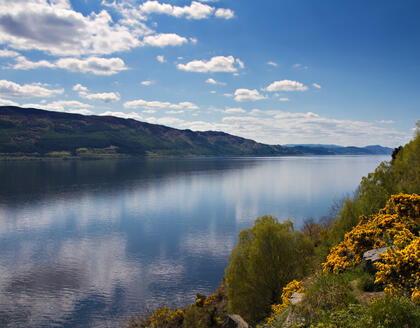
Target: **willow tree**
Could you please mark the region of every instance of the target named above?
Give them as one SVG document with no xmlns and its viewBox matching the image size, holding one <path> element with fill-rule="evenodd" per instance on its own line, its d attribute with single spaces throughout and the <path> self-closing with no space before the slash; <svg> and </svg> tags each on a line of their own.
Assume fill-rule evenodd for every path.
<svg viewBox="0 0 420 328">
<path fill-rule="evenodd" d="M 280 224 L 274 216 L 262 216 L 255 221 L 252 228 L 242 230 L 239 235 L 238 243 L 232 251 L 226 271 L 226 284 L 228 299 L 228 309 L 230 313 L 238 313 L 251 323 L 255 323 L 267 316 L 270 312 L 270 306 L 280 302 L 282 289 L 290 280 L 302 278 L 311 266 L 313 251 L 313 245 L 302 233 L 293 229 L 293 223 L 288 220 Z"/>
</svg>

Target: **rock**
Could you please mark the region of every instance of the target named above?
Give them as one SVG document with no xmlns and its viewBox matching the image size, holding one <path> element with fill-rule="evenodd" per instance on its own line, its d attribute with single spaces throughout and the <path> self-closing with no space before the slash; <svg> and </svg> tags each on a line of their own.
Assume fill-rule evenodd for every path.
<svg viewBox="0 0 420 328">
<path fill-rule="evenodd" d="M 376 267 L 375 269 L 374 263 L 380 260 L 380 255 L 385 253 L 386 251 L 389 247 L 383 247 L 385 248 L 374 249 L 367 251 L 363 254 L 362 265 L 363 269 L 368 272 L 372 274 L 376 273 Z"/>
<path fill-rule="evenodd" d="M 224 328 L 246 328 L 250 327 L 248 325 L 243 319 L 240 315 L 232 314 L 233 315 L 228 315 L 228 316 L 222 326 Z"/>
<path fill-rule="evenodd" d="M 305 293 L 293 293 L 291 296 L 290 300 L 290 304 L 295 305 L 301 302 L 303 298 L 304 294 Z"/>
</svg>

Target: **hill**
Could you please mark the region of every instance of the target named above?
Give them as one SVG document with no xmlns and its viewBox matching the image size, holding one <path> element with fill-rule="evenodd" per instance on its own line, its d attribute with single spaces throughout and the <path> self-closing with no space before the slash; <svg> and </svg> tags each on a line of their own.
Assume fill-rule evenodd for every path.
<svg viewBox="0 0 420 328">
<path fill-rule="evenodd" d="M 132 119 L 126 119 L 109 116 L 87 116 L 83 115 L 49 111 L 32 108 L 23 108 L 11 106 L 0 106 L 0 155 L 5 156 L 48 156 L 67 157 L 71 156 L 86 157 L 143 156 L 159 155 L 186 156 L 202 155 L 207 156 L 261 156 L 302 155 L 369 154 L 378 154 L 378 148 L 373 149 L 353 147 L 343 147 L 331 148 L 298 146 L 292 147 L 264 144 L 222 132 L 208 131 L 203 132 L 187 130 L 181 130 L 160 125 L 142 122 Z M 390 149 L 383 148 L 379 153 L 390 154 Z"/>
</svg>

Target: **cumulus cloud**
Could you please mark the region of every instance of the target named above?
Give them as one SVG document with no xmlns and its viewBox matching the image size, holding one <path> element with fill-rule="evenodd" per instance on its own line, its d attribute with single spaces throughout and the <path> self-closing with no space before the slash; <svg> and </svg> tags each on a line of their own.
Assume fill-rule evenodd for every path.
<svg viewBox="0 0 420 328">
<path fill-rule="evenodd" d="M 0 98 L 0 106 L 19 106 L 19 104 L 13 101 L 6 99 L 4 99 Z"/>
<path fill-rule="evenodd" d="M 12 1 L 0 0 L 0 43 L 7 44 L 14 49 L 25 50 L 39 50 L 53 55 L 60 56 L 99 54 L 110 54 L 116 52 L 126 51 L 142 45 L 139 37 L 153 32 L 143 24 L 139 23 L 134 27 L 115 22 L 106 10 L 102 10 L 97 13 L 93 12 L 87 15 L 73 10 L 68 0 L 58 1 L 39 0 L 35 1 L 29 0 Z"/>
<path fill-rule="evenodd" d="M 227 108 L 223 111 L 226 113 L 231 114 L 241 114 L 247 112 L 242 108 Z"/>
<path fill-rule="evenodd" d="M 293 63 L 292 68 L 296 69 L 300 69 L 307 70 L 308 68 L 308 66 L 303 66 L 302 64 L 298 63 L 295 64 L 294 65 Z"/>
<path fill-rule="evenodd" d="M 159 55 L 155 57 L 157 58 L 156 59 L 161 63 L 167 62 L 166 61 L 163 55 Z"/>
<path fill-rule="evenodd" d="M 43 60 L 35 62 L 31 61 L 27 59 L 23 56 L 17 56 L 19 57 L 15 58 L 16 63 L 12 66 L 13 69 L 18 70 L 24 70 L 35 69 L 43 67 L 50 68 L 56 68 L 56 65 L 46 60 Z"/>
<path fill-rule="evenodd" d="M 180 6 L 173 6 L 170 4 L 164 3 L 160 3 L 157 1 L 147 1 L 140 5 L 140 9 L 142 13 L 149 14 L 164 14 L 173 16 L 178 17 L 185 17 L 188 19 L 203 19 L 207 18 L 211 16 L 214 10 L 214 8 L 208 5 L 193 1 L 190 6 L 178 7 Z"/>
<path fill-rule="evenodd" d="M 268 86 L 265 90 L 270 92 L 285 91 L 304 91 L 308 90 L 308 87 L 301 83 L 296 81 L 288 80 L 283 80 L 279 81 L 275 81 Z"/>
<path fill-rule="evenodd" d="M 310 112 L 304 113 L 293 113 L 273 110 L 269 111 L 263 110 L 254 110 L 247 116 L 227 116 L 222 119 L 223 124 L 229 124 L 230 128 L 226 132 L 232 133 L 242 136 L 251 138 L 261 142 L 272 144 L 303 143 L 327 143 L 334 139 L 336 144 L 363 146 L 367 144 L 376 144 L 378 143 L 392 145 L 403 142 L 409 138 L 408 134 L 387 127 L 383 127 L 369 122 L 346 120 L 339 120 L 321 116 L 315 113 Z"/>
<path fill-rule="evenodd" d="M 107 111 L 100 114 L 98 115 L 105 116 L 113 116 L 121 118 L 130 119 L 134 119 L 140 121 L 143 119 L 139 114 L 134 112 L 128 113 L 111 111 Z"/>
<path fill-rule="evenodd" d="M 263 99 L 267 98 L 264 95 L 260 94 L 258 90 L 254 89 L 247 89 L 241 88 L 243 89 L 239 89 L 235 90 L 234 95 L 234 100 L 238 102 L 249 101 L 254 101 Z"/>
<path fill-rule="evenodd" d="M 98 75 L 111 75 L 116 74 L 127 69 L 124 62 L 121 58 L 106 58 L 90 57 L 85 59 L 69 58 L 65 58 L 59 59 L 56 63 L 57 67 L 71 71 L 75 72 L 88 73 L 92 73 Z"/>
<path fill-rule="evenodd" d="M 15 57 L 19 55 L 19 53 L 15 51 L 13 51 L 6 49 L 1 49 L 0 52 L 0 57 Z"/>
<path fill-rule="evenodd" d="M 27 59 L 23 56 L 16 57 L 16 63 L 11 67 L 18 70 L 25 70 L 41 68 L 43 67 L 48 68 L 57 69 L 55 68 L 64 69 L 72 72 L 87 73 L 91 73 L 97 75 L 112 75 L 128 69 L 122 59 L 118 58 L 110 58 L 90 57 L 83 59 L 69 57 L 60 59 L 54 62 L 52 62 L 45 60 L 34 62 Z"/>
<path fill-rule="evenodd" d="M 207 61 L 205 60 L 194 60 L 189 62 L 185 64 L 178 64 L 177 68 L 181 70 L 192 72 L 206 73 L 211 72 L 235 72 L 240 68 L 244 67 L 243 61 L 236 59 L 232 56 L 216 56 Z"/>
<path fill-rule="evenodd" d="M 180 110 L 184 109 L 191 110 L 198 109 L 199 107 L 193 103 L 189 102 L 181 102 L 176 104 L 174 103 L 158 101 L 148 101 L 141 99 L 136 99 L 138 100 L 128 101 L 124 103 L 124 107 L 127 108 L 135 109 L 140 108 L 148 110 L 154 110 L 167 108 L 168 109 Z"/>
<path fill-rule="evenodd" d="M 73 90 L 78 92 L 78 95 L 82 98 L 90 100 L 99 100 L 104 102 L 107 103 L 118 101 L 120 100 L 120 96 L 118 92 L 112 92 L 94 93 L 90 93 L 87 87 L 84 86 L 80 84 L 77 84 L 73 86 Z"/>
<path fill-rule="evenodd" d="M 320 85 L 317 83 L 313 83 L 312 86 L 318 89 L 321 89 L 322 88 L 321 85 Z"/>
<path fill-rule="evenodd" d="M 272 61 L 268 61 L 267 64 L 268 65 L 275 67 L 279 66 L 278 65 L 276 62 Z"/>
<path fill-rule="evenodd" d="M 375 122 L 378 122 L 376 123 L 383 124 L 393 124 L 396 122 L 392 120 L 380 120 Z"/>
<path fill-rule="evenodd" d="M 146 81 L 141 81 L 140 84 L 145 86 L 149 86 L 153 84 L 155 82 L 148 80 L 144 80 Z"/>
<path fill-rule="evenodd" d="M 0 96 L 8 98 L 24 98 L 47 97 L 51 97 L 64 92 L 64 89 L 49 89 L 44 85 L 40 83 L 36 83 L 20 85 L 20 84 L 11 81 L 5 80 L 0 80 Z"/>
<path fill-rule="evenodd" d="M 215 15 L 216 17 L 221 18 L 228 19 L 232 19 L 234 16 L 234 12 L 230 9 L 228 9 L 220 8 L 216 10 Z"/>
<path fill-rule="evenodd" d="M 23 104 L 22 107 L 27 108 L 37 108 L 47 110 L 63 112 L 82 114 L 85 115 L 92 114 L 92 111 L 88 110 L 94 106 L 74 100 L 60 100 L 49 103 L 43 103 L 37 104 L 33 103 L 27 104 Z"/>
<path fill-rule="evenodd" d="M 216 80 L 212 78 L 208 78 L 205 82 L 209 84 L 216 85 L 226 85 L 226 83 L 217 81 Z"/>
<path fill-rule="evenodd" d="M 168 33 L 166 34 L 158 34 L 147 36 L 143 39 L 144 44 L 146 45 L 158 47 L 175 46 L 180 46 L 185 43 L 188 43 L 188 40 L 184 37 L 182 37 L 174 33 Z"/>
<path fill-rule="evenodd" d="M 166 3 L 161 3 L 157 1 L 147 1 L 139 6 L 140 11 L 143 15 L 158 14 L 163 14 L 168 15 L 179 18 L 184 17 L 188 19 L 196 19 L 194 20 L 206 19 L 210 17 L 214 14 L 218 18 L 230 19 L 234 17 L 234 12 L 230 9 L 219 8 L 217 10 L 213 7 L 196 1 L 192 1 L 190 5 L 182 6 L 184 7 L 176 6 Z M 211 2 L 209 1 L 200 1 L 203 2 Z"/>
</svg>

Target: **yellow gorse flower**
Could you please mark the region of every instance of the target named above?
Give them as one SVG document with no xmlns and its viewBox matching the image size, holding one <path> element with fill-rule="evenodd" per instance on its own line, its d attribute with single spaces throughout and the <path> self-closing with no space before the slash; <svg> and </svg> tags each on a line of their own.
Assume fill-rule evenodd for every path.
<svg viewBox="0 0 420 328">
<path fill-rule="evenodd" d="M 281 297 L 282 303 L 273 305 L 271 307 L 273 313 L 270 317 L 266 319 L 266 324 L 269 325 L 274 322 L 275 319 L 289 306 L 291 297 L 294 293 L 301 293 L 305 290 L 304 289 L 302 281 L 300 281 L 294 280 L 290 282 L 283 288 Z"/>
<path fill-rule="evenodd" d="M 420 217 L 420 196 L 415 194 L 409 195 L 400 194 L 391 196 L 385 207 L 376 214 L 369 217 L 362 217 L 358 225 L 345 235 L 343 242 L 331 249 L 326 262 L 322 264 L 324 272 L 330 271 L 334 273 L 338 273 L 355 264 L 360 263 L 364 252 L 370 249 L 391 246 L 381 257 L 381 261 L 376 264 L 377 270 L 375 283 L 384 284 L 386 293 L 393 295 L 404 294 L 410 294 L 413 301 L 420 302 L 419 286 L 420 282 L 420 239 L 419 235 Z"/>
</svg>

